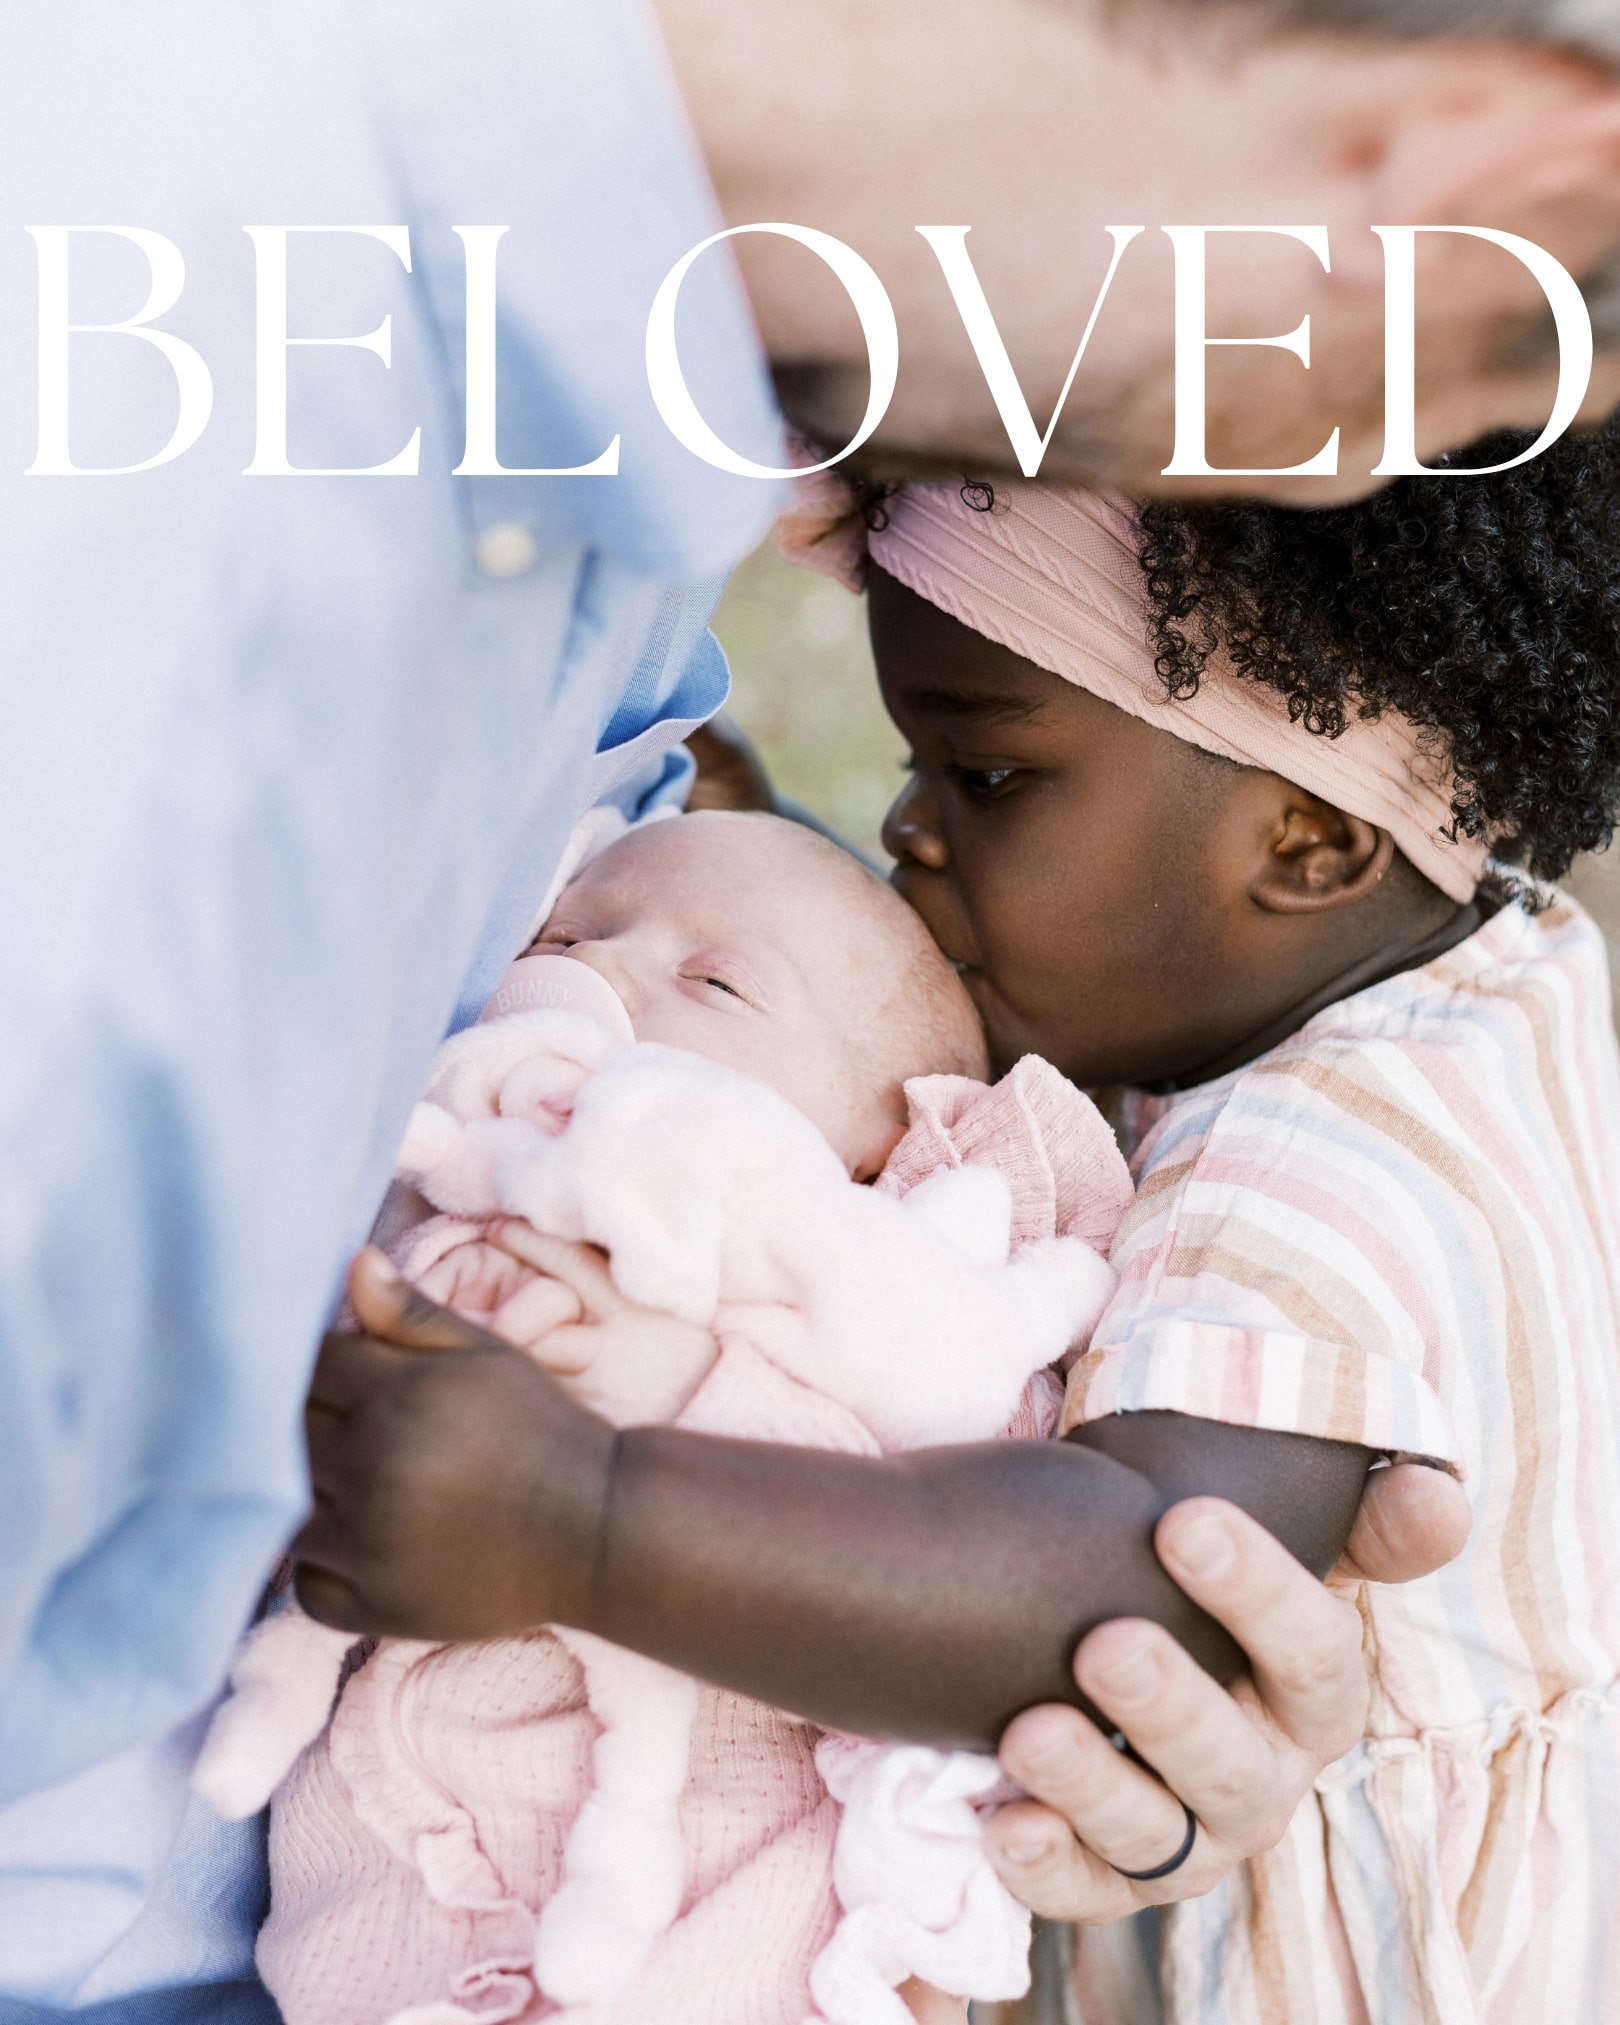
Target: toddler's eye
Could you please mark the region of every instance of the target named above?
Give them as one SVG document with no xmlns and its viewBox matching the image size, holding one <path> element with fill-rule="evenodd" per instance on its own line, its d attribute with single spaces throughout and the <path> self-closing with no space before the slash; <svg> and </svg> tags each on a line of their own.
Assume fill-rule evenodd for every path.
<svg viewBox="0 0 1620 2025">
<path fill-rule="evenodd" d="M 993 799 L 1003 791 L 1020 769 L 1011 767 L 978 769 L 954 765 L 951 770 L 953 777 L 970 797 L 986 800 Z"/>
</svg>

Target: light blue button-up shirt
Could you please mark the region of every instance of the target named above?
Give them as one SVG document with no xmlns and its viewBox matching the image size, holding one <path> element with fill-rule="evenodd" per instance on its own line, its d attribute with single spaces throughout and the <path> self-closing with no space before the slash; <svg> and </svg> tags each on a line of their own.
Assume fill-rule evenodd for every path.
<svg viewBox="0 0 1620 2025">
<path fill-rule="evenodd" d="M 573 820 L 604 793 L 631 803 L 676 785 L 671 746 L 723 698 L 725 666 L 703 627 L 721 574 L 764 529 L 770 489 L 703 466 L 669 437 L 646 394 L 642 330 L 657 282 L 718 221 L 640 0 L 145 0 L 57 0 L 0 21 L 8 135 L 0 167 L 0 1298 L 0 2003 L 80 2005 L 156 1984 L 242 1974 L 254 1881 L 231 1861 L 245 1845 L 191 1817 L 176 1870 L 189 1752 L 262 1581 L 305 1506 L 300 1410 L 314 1347 L 349 1253 L 364 1237 L 432 1047 L 515 955 Z M 34 451 L 34 225 L 112 223 L 160 230 L 183 250 L 187 288 L 164 322 L 208 361 L 216 411 L 195 449 L 137 477 L 22 477 Z M 292 238 L 289 325 L 296 336 L 358 336 L 391 319 L 391 364 L 356 348 L 290 351 L 289 448 L 295 464 L 374 465 L 422 428 L 420 476 L 254 478 L 254 259 L 245 224 L 409 226 L 413 266 L 354 234 Z M 461 453 L 463 254 L 452 224 L 508 224 L 501 250 L 500 451 L 507 465 L 573 466 L 623 439 L 618 478 L 450 477 Z M 743 454 L 776 462 L 773 406 L 743 297 L 723 257 L 708 256 L 683 292 L 680 337 L 694 395 Z M 174 376 L 150 345 L 106 334 L 73 339 L 74 460 L 109 466 L 152 455 L 175 421 Z M 127 318 L 146 296 L 145 264 L 125 240 L 82 234 L 72 241 L 74 321 Z"/>
</svg>

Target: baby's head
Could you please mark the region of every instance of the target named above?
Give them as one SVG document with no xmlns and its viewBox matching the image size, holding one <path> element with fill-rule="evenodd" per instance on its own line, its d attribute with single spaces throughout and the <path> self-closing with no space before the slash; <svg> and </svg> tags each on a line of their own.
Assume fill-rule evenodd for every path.
<svg viewBox="0 0 1620 2025">
<path fill-rule="evenodd" d="M 766 815 L 703 812 L 647 825 L 600 853 L 565 888 L 532 946 L 536 952 L 566 953 L 604 975 L 625 1003 L 638 1039 L 684 1048 L 765 1081 L 818 1125 L 857 1180 L 878 1172 L 905 1127 L 904 1081 L 928 1073 L 986 1074 L 984 1038 L 964 987 L 913 911 L 882 880 L 829 840 L 799 825 Z"/>
</svg>

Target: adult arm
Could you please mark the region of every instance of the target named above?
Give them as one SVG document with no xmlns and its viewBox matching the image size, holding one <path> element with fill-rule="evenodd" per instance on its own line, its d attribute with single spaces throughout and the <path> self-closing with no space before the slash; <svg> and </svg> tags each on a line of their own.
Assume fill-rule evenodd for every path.
<svg viewBox="0 0 1620 2025">
<path fill-rule="evenodd" d="M 1351 1594 L 1361 1582 L 1415 1580 L 1450 1561 L 1466 1542 L 1469 1518 L 1466 1495 L 1450 1475 L 1407 1462 L 1370 1475 L 1346 1554 L 1324 1588 L 1256 1523 L 1229 1505 L 1201 1498 L 1175 1506 L 1159 1523 L 1154 1540 L 1162 1563 L 1244 1648 L 1251 1670 L 1229 1693 L 1217 1686 L 1156 1624 L 1121 1619 L 1092 1631 L 1075 1654 L 1076 1680 L 1158 1777 L 1113 1750 L 1104 1734 L 1072 1708 L 1048 1707 L 1021 1714 L 1002 1737 L 1002 1764 L 1038 1800 L 1003 1809 L 988 1829 L 988 1845 L 1004 1879 L 1021 1900 L 1052 1918 L 1097 1924 L 1150 1904 L 1204 1893 L 1235 1863 L 1274 1845 L 1313 1778 L 1361 1735 L 1366 1696 L 1361 1617 Z M 1137 1883 L 1118 1872 L 1152 1868 L 1180 1843 L 1183 1802 L 1196 1813 L 1201 1831 L 1189 1861 L 1168 1878 Z"/>
<path fill-rule="evenodd" d="M 1039 1703 L 1085 1704 L 1071 1658 L 1087 1631 L 1113 1618 L 1149 1619 L 1219 1679 L 1242 1668 L 1239 1646 L 1165 1571 L 1154 1550 L 1154 1527 L 1172 1503 L 1204 1493 L 1230 1498 L 1317 1573 L 1331 1567 L 1351 1533 L 1369 1456 L 1359 1449 L 1166 1414 L 1124 1416 L 1089 1426 L 1067 1443 L 991 1443 L 876 1460 L 696 1436 L 665 1427 L 615 1432 L 579 1407 L 525 1357 L 408 1290 L 370 1253 L 353 1278 L 354 1306 L 372 1333 L 327 1338 L 312 1391 L 308 1427 L 318 1510 L 298 1542 L 301 1598 L 314 1613 L 350 1629 L 434 1638 L 487 1637 L 552 1620 L 591 1630 L 701 1676 L 838 1726 L 954 1744 L 993 1744 L 1014 1715 Z"/>
</svg>

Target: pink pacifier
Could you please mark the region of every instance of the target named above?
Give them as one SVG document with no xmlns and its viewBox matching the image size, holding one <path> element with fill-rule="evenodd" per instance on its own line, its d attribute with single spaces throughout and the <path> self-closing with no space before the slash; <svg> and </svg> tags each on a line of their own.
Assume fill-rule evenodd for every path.
<svg viewBox="0 0 1620 2025">
<path fill-rule="evenodd" d="M 624 1004 L 607 980 L 589 965 L 562 954 L 532 954 L 519 959 L 508 969 L 480 1016 L 479 1024 L 522 1012 L 557 1009 L 581 1014 L 605 1028 L 616 1043 L 630 1044 L 635 1038 L 631 1021 Z"/>
</svg>

